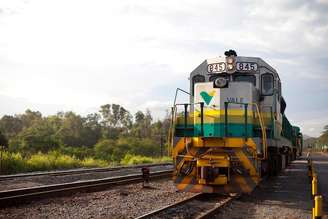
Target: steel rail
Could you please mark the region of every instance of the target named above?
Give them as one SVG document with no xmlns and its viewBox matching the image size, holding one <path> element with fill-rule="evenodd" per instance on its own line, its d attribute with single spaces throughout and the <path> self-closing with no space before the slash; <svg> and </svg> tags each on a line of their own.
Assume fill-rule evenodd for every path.
<svg viewBox="0 0 328 219">
<path fill-rule="evenodd" d="M 182 205 L 195 199 L 202 196 L 203 194 L 200 193 L 193 196 L 183 200 L 166 206 L 155 210 L 138 217 L 134 218 L 137 219 L 144 219 L 149 218 L 158 214 L 165 211 L 176 207 Z"/>
<path fill-rule="evenodd" d="M 195 218 L 200 219 L 208 219 L 213 218 L 213 216 L 219 212 L 225 205 L 229 203 L 234 199 L 236 198 L 234 197 L 229 197 L 225 199 L 221 202 L 222 203 L 216 205 L 216 206 L 211 209 L 209 209 L 209 210 L 202 213 L 198 216 Z"/>
<path fill-rule="evenodd" d="M 87 192 L 105 190 L 117 185 L 123 185 L 125 184 L 143 182 L 142 174 L 131 174 L 126 176 L 110 177 L 101 179 L 89 180 L 82 181 L 69 183 L 57 184 L 41 186 L 19 189 L 8 190 L 0 192 L 0 208 L 18 204 L 37 199 L 48 197 L 55 197 L 59 196 L 68 195 L 78 192 Z M 164 171 L 150 172 L 150 179 L 158 179 L 167 178 L 172 176 L 172 170 L 166 170 Z"/>
<path fill-rule="evenodd" d="M 182 206 L 191 202 L 197 199 L 201 199 L 208 194 L 200 193 L 193 196 L 183 200 L 166 206 L 155 210 L 138 217 L 134 218 L 137 219 L 141 219 L 152 218 L 157 216 L 166 211 L 171 211 L 178 207 Z M 238 196 L 234 197 L 227 197 L 221 200 L 217 199 L 218 203 L 214 205 L 214 207 L 207 210 L 203 212 L 199 212 L 199 214 L 194 218 L 200 219 L 204 219 L 213 218 L 213 214 L 214 215 L 227 204 L 229 203 L 237 197 L 240 197 Z M 203 201 L 206 203 L 206 200 Z"/>
<path fill-rule="evenodd" d="M 126 166 L 108 167 L 102 168 L 98 168 L 78 169 L 66 170 L 56 171 L 38 172 L 24 173 L 16 174 L 4 175 L 0 175 L 0 181 L 4 180 L 11 179 L 26 177 L 43 176 L 47 175 L 52 176 L 56 176 L 69 175 L 80 174 L 98 172 L 115 171 L 125 169 L 132 169 L 145 167 L 164 166 L 168 165 L 172 165 L 172 163 L 158 163 L 156 164 L 143 164 Z"/>
</svg>

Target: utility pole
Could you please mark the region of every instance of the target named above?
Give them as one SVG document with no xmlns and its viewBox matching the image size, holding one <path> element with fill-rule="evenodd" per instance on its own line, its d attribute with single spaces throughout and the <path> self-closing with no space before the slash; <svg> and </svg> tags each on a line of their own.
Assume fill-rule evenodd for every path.
<svg viewBox="0 0 328 219">
<path fill-rule="evenodd" d="M 0 145 L 0 175 L 2 175 L 3 171 L 2 170 L 3 168 L 2 167 L 3 153 L 3 147 L 4 146 Z"/>
<path fill-rule="evenodd" d="M 161 133 L 160 138 L 160 149 L 161 159 L 163 156 L 163 136 Z"/>
</svg>

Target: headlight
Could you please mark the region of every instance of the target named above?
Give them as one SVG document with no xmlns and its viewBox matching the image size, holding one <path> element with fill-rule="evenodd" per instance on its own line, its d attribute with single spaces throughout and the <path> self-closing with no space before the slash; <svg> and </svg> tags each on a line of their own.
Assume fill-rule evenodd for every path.
<svg viewBox="0 0 328 219">
<path fill-rule="evenodd" d="M 228 64 L 227 66 L 228 70 L 233 70 L 234 67 L 233 64 Z"/>
<path fill-rule="evenodd" d="M 214 87 L 222 88 L 226 86 L 227 84 L 227 79 L 220 77 L 216 79 L 215 79 L 214 83 Z"/>
</svg>

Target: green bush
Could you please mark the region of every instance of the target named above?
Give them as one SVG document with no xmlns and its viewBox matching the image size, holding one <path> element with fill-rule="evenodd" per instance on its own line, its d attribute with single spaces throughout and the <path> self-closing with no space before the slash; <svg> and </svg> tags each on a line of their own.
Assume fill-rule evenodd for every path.
<svg viewBox="0 0 328 219">
<path fill-rule="evenodd" d="M 168 163 L 173 161 L 172 158 L 173 157 L 164 156 L 160 158 L 156 158 L 154 159 L 155 163 Z"/>
<path fill-rule="evenodd" d="M 21 172 L 25 171 L 27 168 L 24 160 L 21 154 L 19 153 L 2 152 L 2 172 L 3 174 L 7 174 Z"/>
<path fill-rule="evenodd" d="M 139 155 L 136 155 L 126 154 L 122 160 L 121 159 L 121 164 L 126 165 L 145 164 L 143 163 L 153 163 L 154 161 L 154 159 L 152 158 Z"/>
<path fill-rule="evenodd" d="M 83 159 L 87 157 L 94 156 L 94 149 L 89 147 L 84 146 L 80 147 L 76 147 L 64 146 L 62 145 L 59 150 L 60 153 L 65 154 L 72 156 L 73 156 L 79 159 Z"/>
<path fill-rule="evenodd" d="M 106 139 L 98 142 L 94 147 L 95 154 L 96 158 L 109 161 L 115 160 L 114 151 L 115 150 L 117 150 L 116 142 L 113 140 Z"/>
<path fill-rule="evenodd" d="M 82 160 L 78 159 L 73 156 L 66 155 L 61 153 L 57 151 L 53 151 L 46 154 L 41 152 L 34 154 L 29 157 L 23 158 L 23 156 L 19 153 L 3 152 L 2 159 L 2 174 L 10 174 L 22 172 L 41 171 L 45 171 L 63 169 L 69 169 L 83 167 L 104 167 L 109 166 L 109 163 L 106 161 L 89 157 Z"/>
<path fill-rule="evenodd" d="M 81 161 L 75 158 L 74 156 L 72 157 L 68 155 L 64 155 L 62 154 L 58 156 L 54 159 L 53 168 L 54 169 L 65 169 L 81 167 L 82 166 Z"/>
<path fill-rule="evenodd" d="M 146 156 L 138 155 L 134 155 L 130 153 L 126 153 L 121 160 L 110 161 L 110 164 L 108 160 L 98 159 L 91 157 L 86 157 L 82 160 L 70 155 L 64 154 L 58 151 L 54 151 L 47 153 L 40 153 L 34 154 L 28 157 L 23 157 L 21 153 L 3 152 L 2 159 L 2 174 L 10 174 L 22 172 L 41 171 L 45 171 L 63 169 L 69 169 L 83 167 L 91 168 L 92 167 L 106 167 L 110 165 L 108 164 L 114 165 L 118 164 L 125 165 L 130 165 L 150 163 L 171 162 L 173 161 L 170 157 L 154 158 Z M 116 150 L 121 149 L 121 156 L 123 156 L 123 152 L 128 148 L 123 149 L 119 147 L 127 146 L 122 141 L 119 146 Z M 117 153 L 114 149 L 113 154 Z"/>
<path fill-rule="evenodd" d="M 85 158 L 82 162 L 82 166 L 85 167 L 91 168 L 92 167 L 105 167 L 109 166 L 109 163 L 103 160 L 96 159 L 89 157 L 90 158 Z"/>
<path fill-rule="evenodd" d="M 27 160 L 26 161 L 28 171 L 36 171 L 49 170 L 54 169 L 54 157 L 49 155 L 44 154 L 39 152 L 39 153 L 33 155 Z"/>
<path fill-rule="evenodd" d="M 126 154 L 122 160 L 121 160 L 120 164 L 125 165 L 146 164 L 144 163 L 163 163 L 172 162 L 172 158 L 170 157 L 165 157 L 167 156 L 160 158 L 155 158 L 144 156 L 138 155 Z"/>
</svg>

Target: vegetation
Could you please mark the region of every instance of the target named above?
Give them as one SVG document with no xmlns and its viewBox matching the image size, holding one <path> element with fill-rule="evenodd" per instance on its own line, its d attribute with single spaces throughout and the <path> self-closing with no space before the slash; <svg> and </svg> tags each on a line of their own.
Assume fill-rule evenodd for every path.
<svg viewBox="0 0 328 219">
<path fill-rule="evenodd" d="M 167 152 L 166 142 L 170 121 L 167 115 L 163 120 L 154 122 L 150 111 L 143 112 L 141 111 L 136 112 L 134 116 L 127 110 L 123 107 L 117 104 L 107 104 L 100 107 L 99 112 L 94 113 L 83 116 L 77 114 L 73 112 L 60 112 L 55 115 L 43 116 L 40 112 L 36 111 L 26 110 L 24 114 L 14 115 L 5 115 L 0 120 L 0 145 L 4 147 L 5 151 L 2 155 L 2 172 L 11 173 L 17 172 L 72 168 L 79 167 L 88 167 L 105 166 L 119 164 L 131 164 L 157 162 L 168 160 L 170 158 L 159 158 L 168 153 Z"/>
<path fill-rule="evenodd" d="M 4 152 L 2 156 L 2 163 L 3 173 L 7 174 L 12 173 L 24 172 L 35 171 L 43 171 L 57 169 L 63 169 L 83 167 L 105 167 L 109 165 L 107 161 L 90 158 L 86 158 L 82 160 L 76 158 L 68 155 L 61 154 L 57 152 L 52 152 L 45 154 L 40 152 L 29 157 L 30 158 L 25 158 L 19 153 Z"/>
<path fill-rule="evenodd" d="M 328 126 L 327 124 L 324 128 L 324 130 L 321 135 L 317 140 L 316 143 L 316 147 L 319 148 L 327 150 L 328 148 Z"/>
<path fill-rule="evenodd" d="M 319 151 L 323 151 L 328 152 L 328 125 L 326 125 L 322 133 L 319 137 L 316 138 L 310 137 L 305 136 L 304 144 L 304 148 L 312 148 L 312 150 Z"/>
</svg>

